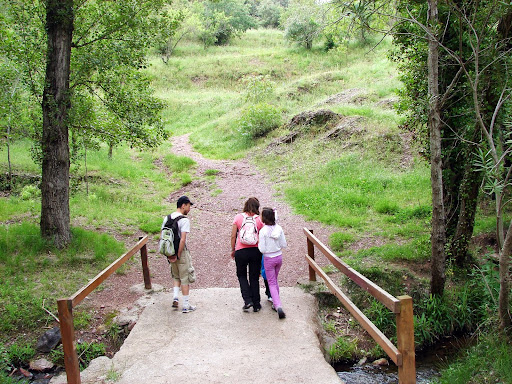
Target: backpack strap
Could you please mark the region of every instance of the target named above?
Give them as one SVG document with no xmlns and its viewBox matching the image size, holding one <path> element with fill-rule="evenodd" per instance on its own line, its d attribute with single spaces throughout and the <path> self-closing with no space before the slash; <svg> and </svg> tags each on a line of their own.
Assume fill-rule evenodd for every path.
<svg viewBox="0 0 512 384">
<path fill-rule="evenodd" d="M 185 217 L 184 215 L 180 215 L 173 219 L 172 220 L 171 215 L 170 213 L 167 217 L 166 221 L 163 228 L 172 229 L 172 226 L 178 223 L 178 221 Z M 171 225 L 167 225 L 169 224 L 170 221 L 171 223 Z"/>
</svg>

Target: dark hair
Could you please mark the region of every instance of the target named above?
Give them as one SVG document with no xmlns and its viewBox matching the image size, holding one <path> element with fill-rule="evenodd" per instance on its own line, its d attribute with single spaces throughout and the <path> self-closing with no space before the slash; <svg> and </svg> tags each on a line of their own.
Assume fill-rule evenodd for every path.
<svg viewBox="0 0 512 384">
<path fill-rule="evenodd" d="M 245 202 L 243 212 L 246 213 L 251 213 L 259 215 L 259 209 L 260 205 L 259 200 L 255 197 L 251 197 Z"/>
<path fill-rule="evenodd" d="M 183 204 L 187 204 L 190 203 L 190 205 L 194 205 L 193 204 L 187 196 L 181 196 L 177 201 L 177 208 L 181 208 Z"/>
<path fill-rule="evenodd" d="M 264 207 L 262 210 L 261 219 L 262 217 L 262 222 L 267 225 L 275 225 L 275 214 L 273 209 L 268 207 Z"/>
</svg>

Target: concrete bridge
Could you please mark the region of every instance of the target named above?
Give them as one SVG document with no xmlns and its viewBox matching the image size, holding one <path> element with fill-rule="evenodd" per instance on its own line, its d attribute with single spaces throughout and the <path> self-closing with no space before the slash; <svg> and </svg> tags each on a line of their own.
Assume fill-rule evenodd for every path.
<svg viewBox="0 0 512 384">
<path fill-rule="evenodd" d="M 243 312 L 239 288 L 207 288 L 192 291 L 191 300 L 198 307 L 195 312 L 185 314 L 171 307 L 172 293 L 165 292 L 153 293 L 130 334 L 121 348 L 112 359 L 102 357 L 95 360 L 81 374 L 81 382 L 85 384 L 112 383 L 124 384 L 221 383 L 248 383 L 252 384 L 285 383 L 305 383 L 340 384 L 341 382 L 333 368 L 325 361 L 318 339 L 317 303 L 313 296 L 296 287 L 285 287 L 280 290 L 287 317 L 280 321 L 268 302 L 263 303 L 263 308 L 259 313 Z M 51 384 L 65 384 L 66 374 L 52 379 Z"/>
</svg>

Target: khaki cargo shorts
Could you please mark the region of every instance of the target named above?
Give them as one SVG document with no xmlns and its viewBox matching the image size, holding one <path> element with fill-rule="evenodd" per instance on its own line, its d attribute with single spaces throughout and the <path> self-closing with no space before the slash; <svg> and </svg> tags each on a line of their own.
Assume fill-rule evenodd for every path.
<svg viewBox="0 0 512 384">
<path fill-rule="evenodd" d="M 192 266 L 190 252 L 187 250 L 183 250 L 180 259 L 173 263 L 170 263 L 171 267 L 171 275 L 174 280 L 180 281 L 182 285 L 187 285 L 195 281 L 195 273 Z"/>
</svg>

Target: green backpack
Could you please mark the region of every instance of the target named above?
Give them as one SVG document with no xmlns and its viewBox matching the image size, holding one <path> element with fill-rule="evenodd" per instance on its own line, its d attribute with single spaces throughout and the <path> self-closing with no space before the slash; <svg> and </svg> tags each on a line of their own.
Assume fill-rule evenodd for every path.
<svg viewBox="0 0 512 384">
<path fill-rule="evenodd" d="M 176 262 L 178 259 L 178 251 L 180 242 L 180 238 L 178 230 L 178 221 L 186 216 L 181 215 L 172 220 L 171 215 L 168 214 L 166 222 L 162 230 L 161 234 L 161 238 L 159 244 L 159 252 L 165 256 L 169 262 Z"/>
</svg>

